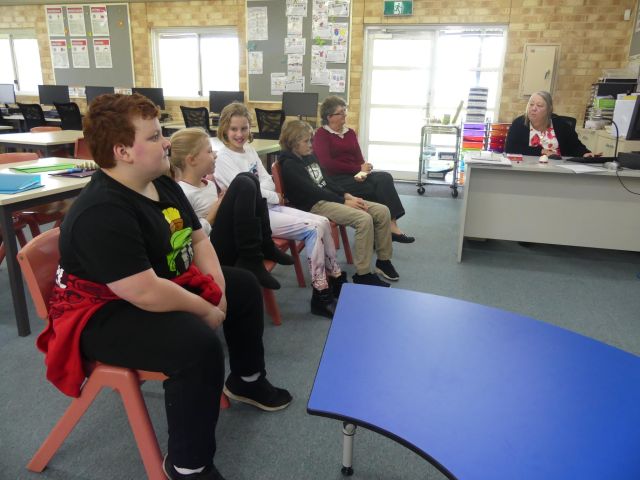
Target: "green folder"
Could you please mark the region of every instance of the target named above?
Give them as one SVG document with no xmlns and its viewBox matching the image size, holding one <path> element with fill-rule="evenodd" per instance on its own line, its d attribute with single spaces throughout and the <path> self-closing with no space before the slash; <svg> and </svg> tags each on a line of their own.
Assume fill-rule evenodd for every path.
<svg viewBox="0 0 640 480">
<path fill-rule="evenodd" d="M 12 169 L 23 173 L 35 173 L 52 171 L 65 170 L 78 167 L 73 163 L 65 163 L 63 164 L 39 165 L 26 166 L 20 167 L 12 167 Z"/>
</svg>

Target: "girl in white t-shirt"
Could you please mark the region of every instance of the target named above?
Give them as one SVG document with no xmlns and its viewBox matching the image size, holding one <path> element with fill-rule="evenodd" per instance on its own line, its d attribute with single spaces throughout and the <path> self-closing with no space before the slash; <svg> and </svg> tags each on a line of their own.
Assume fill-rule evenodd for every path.
<svg viewBox="0 0 640 480">
<path fill-rule="evenodd" d="M 347 277 L 341 270 L 336 260 L 336 252 L 332 237 L 330 224 L 328 218 L 282 205 L 283 198 L 276 191 L 274 182 L 264 167 L 257 153 L 250 143 L 253 139 L 250 130 L 251 117 L 246 106 L 240 103 L 235 102 L 222 109 L 218 130 L 218 138 L 224 145 L 218 152 L 217 166 L 214 174 L 217 183 L 224 189 L 240 174 L 251 173 L 258 179 L 261 193 L 268 205 L 271 228 L 274 236 L 294 240 L 304 240 L 312 279 L 313 293 L 311 301 L 311 309 L 312 313 L 332 318 L 335 310 L 335 299 Z"/>
<path fill-rule="evenodd" d="M 281 252 L 273 243 L 266 203 L 261 197 L 259 184 L 253 175 L 241 175 L 234 180 L 226 191 L 218 192 L 215 182 L 204 177 L 214 172 L 216 155 L 211 146 L 210 139 L 206 132 L 199 128 L 186 128 L 175 133 L 171 138 L 171 164 L 179 174 L 178 182 L 199 218 L 204 231 L 210 238 L 222 265 L 236 266 L 247 269 L 254 273 L 263 287 L 273 289 L 281 288 L 279 282 L 265 269 L 263 261 L 266 258 L 281 264 L 290 265 L 294 263 L 292 257 Z"/>
</svg>

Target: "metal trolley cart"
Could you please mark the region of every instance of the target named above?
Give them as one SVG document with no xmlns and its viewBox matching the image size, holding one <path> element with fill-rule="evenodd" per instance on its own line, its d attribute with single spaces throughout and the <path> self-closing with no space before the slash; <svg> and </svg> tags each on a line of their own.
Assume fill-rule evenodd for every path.
<svg viewBox="0 0 640 480">
<path fill-rule="evenodd" d="M 460 157 L 461 127 L 453 125 L 429 124 L 422 127 L 421 132 L 421 137 L 417 186 L 417 192 L 421 195 L 425 193 L 425 185 L 450 185 L 452 198 L 458 197 L 458 164 Z M 433 143 L 433 135 L 455 135 L 455 146 L 436 147 Z M 447 182 L 446 177 L 449 172 L 452 172 L 450 184 Z"/>
</svg>

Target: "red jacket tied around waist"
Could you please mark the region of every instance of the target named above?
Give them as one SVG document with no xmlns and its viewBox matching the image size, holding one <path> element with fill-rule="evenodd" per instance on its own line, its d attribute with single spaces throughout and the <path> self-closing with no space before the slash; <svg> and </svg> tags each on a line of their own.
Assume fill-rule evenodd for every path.
<svg viewBox="0 0 640 480">
<path fill-rule="evenodd" d="M 48 325 L 38 338 L 36 344 L 45 355 L 45 363 L 47 367 L 47 379 L 65 394 L 78 398 L 83 383 L 86 376 L 80 350 L 80 336 L 88 320 L 107 302 L 120 299 L 106 285 L 84 280 L 73 275 L 67 275 L 65 287 L 55 285 L 50 300 Z M 186 272 L 171 280 L 188 290 L 199 295 L 214 305 L 218 304 L 222 296 L 222 291 L 210 275 L 203 274 L 193 263 Z"/>
</svg>

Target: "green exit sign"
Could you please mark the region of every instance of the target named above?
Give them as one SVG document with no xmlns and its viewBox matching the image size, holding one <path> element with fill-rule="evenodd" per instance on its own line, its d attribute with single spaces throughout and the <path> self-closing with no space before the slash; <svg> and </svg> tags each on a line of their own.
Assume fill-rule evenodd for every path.
<svg viewBox="0 0 640 480">
<path fill-rule="evenodd" d="M 398 1 L 384 0 L 384 16 L 393 16 L 412 15 L 413 5 L 413 1 L 411 0 Z"/>
</svg>

